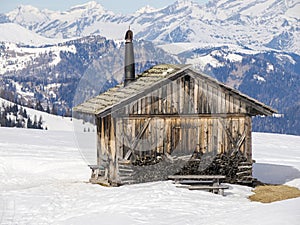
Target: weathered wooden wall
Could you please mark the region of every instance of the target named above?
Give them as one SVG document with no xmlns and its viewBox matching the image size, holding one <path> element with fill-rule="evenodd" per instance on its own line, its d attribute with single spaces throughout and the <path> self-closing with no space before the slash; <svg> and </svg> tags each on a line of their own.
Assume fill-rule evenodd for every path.
<svg viewBox="0 0 300 225">
<path fill-rule="evenodd" d="M 124 107 L 123 110 L 117 111 L 121 115 L 155 115 L 178 114 L 182 115 L 189 114 L 241 114 L 247 113 L 246 103 L 236 94 L 227 90 L 215 83 L 201 78 L 196 79 L 191 76 L 186 75 L 154 91 Z"/>
<path fill-rule="evenodd" d="M 227 151 L 233 151 L 238 149 L 243 153 L 250 156 L 251 148 L 251 118 L 247 117 L 232 117 L 220 118 L 216 117 L 204 118 L 194 117 L 186 118 L 182 117 L 172 118 L 168 118 L 152 117 L 146 130 L 142 133 L 145 123 L 147 126 L 147 119 L 138 118 L 118 118 L 120 125 L 124 123 L 124 126 L 119 126 L 116 128 L 118 132 L 117 144 L 119 151 L 119 156 L 125 156 L 128 149 L 121 148 L 123 145 L 130 148 L 132 143 L 136 143 L 134 149 L 142 155 L 149 154 L 154 151 L 162 154 L 167 153 L 172 154 L 175 150 L 177 154 L 190 152 L 215 153 L 223 153 Z"/>
<path fill-rule="evenodd" d="M 198 152 L 215 154 L 239 150 L 251 160 L 251 117 L 247 112 L 247 105 L 237 94 L 230 92 L 214 83 L 207 80 L 186 75 L 177 79 L 162 87 L 149 93 L 142 98 L 136 100 L 120 109 L 105 117 L 97 119 L 98 135 L 98 164 L 109 166 L 109 174 L 111 180 L 118 180 L 118 161 L 123 159 L 129 151 L 133 151 L 137 155 L 141 157 L 168 153 L 172 155 L 179 155 L 190 154 L 194 152 Z"/>
</svg>

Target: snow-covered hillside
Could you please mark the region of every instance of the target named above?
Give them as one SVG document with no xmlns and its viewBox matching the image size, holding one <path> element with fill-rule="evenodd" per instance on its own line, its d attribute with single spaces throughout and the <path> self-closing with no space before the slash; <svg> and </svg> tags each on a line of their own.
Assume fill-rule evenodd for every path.
<svg viewBox="0 0 300 225">
<path fill-rule="evenodd" d="M 7 39 L 12 41 L 8 42 L 0 43 L 0 75 L 7 73 L 14 72 L 21 70 L 28 67 L 34 67 L 34 69 L 42 69 L 44 61 L 38 60 L 39 57 L 44 56 L 48 56 L 45 61 L 46 61 L 48 66 L 54 66 L 58 64 L 61 60 L 60 55 L 61 52 L 65 52 L 76 53 L 76 49 L 74 45 L 66 46 L 62 44 L 58 45 L 53 45 L 38 47 L 21 46 L 17 44 L 13 43 L 13 36 Z M 18 38 L 23 35 L 19 33 Z M 1 23 L 0 26 L 1 29 Z"/>
<path fill-rule="evenodd" d="M 71 131 L 75 128 L 73 128 L 73 124 L 70 117 L 63 117 L 50 114 L 32 109 L 27 107 L 23 107 L 24 110 L 25 108 L 29 117 L 30 115 L 31 119 L 33 119 L 35 115 L 38 118 L 42 117 L 43 123 L 43 128 L 46 128 L 46 126 L 48 130 L 55 131 Z M 1 98 L 0 99 L 0 112 L 3 103 L 6 105 L 13 105 L 14 103 L 8 101 Z"/>
<path fill-rule="evenodd" d="M 76 147 L 73 132 L 47 131 L 0 128 L 0 223 L 4 225 L 17 224 L 71 224 L 75 225 L 84 224 L 136 224 L 206 224 L 219 225 L 223 224 L 240 225 L 256 224 L 265 225 L 299 225 L 300 198 L 266 204 L 251 202 L 246 198 L 251 194 L 251 188 L 237 185 L 230 185 L 230 189 L 225 191 L 225 197 L 201 191 L 190 191 L 186 189 L 177 188 L 169 181 L 142 184 L 112 188 L 89 184 L 90 170 L 81 157 Z M 300 188 L 300 137 L 273 134 L 253 133 L 253 145 L 254 157 L 257 161 L 255 175 L 260 178 L 288 184 Z"/>
<path fill-rule="evenodd" d="M 37 46 L 49 44 L 55 44 L 60 43 L 64 41 L 63 39 L 49 38 L 40 35 L 23 27 L 22 26 L 15 23 L 11 23 L 10 22 L 6 23 L 0 23 L 0 42 L 6 42 L 22 44 L 22 45 Z"/>
</svg>

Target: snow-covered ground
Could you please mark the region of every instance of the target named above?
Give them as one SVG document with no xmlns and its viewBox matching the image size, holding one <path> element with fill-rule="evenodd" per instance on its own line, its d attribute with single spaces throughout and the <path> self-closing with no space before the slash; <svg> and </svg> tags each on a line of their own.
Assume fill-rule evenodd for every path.
<svg viewBox="0 0 300 225">
<path fill-rule="evenodd" d="M 21 224 L 64 224 L 68 225 L 85 224 L 131 224 L 210 224 L 214 225 L 221 224 L 231 225 L 238 224 L 282 224 L 295 225 L 300 223 L 300 198 L 266 204 L 251 202 L 246 198 L 251 194 L 251 188 L 237 185 L 230 185 L 230 189 L 225 191 L 225 196 L 216 195 L 206 192 L 177 188 L 169 181 L 149 183 L 111 188 L 104 187 L 88 183 L 90 171 L 77 149 L 73 131 L 49 131 L 8 128 L 0 128 L 0 225 Z M 253 145 L 254 157 L 257 162 L 255 166 L 255 175 L 264 180 L 288 184 L 300 188 L 300 137 L 284 135 L 253 133 Z"/>
</svg>

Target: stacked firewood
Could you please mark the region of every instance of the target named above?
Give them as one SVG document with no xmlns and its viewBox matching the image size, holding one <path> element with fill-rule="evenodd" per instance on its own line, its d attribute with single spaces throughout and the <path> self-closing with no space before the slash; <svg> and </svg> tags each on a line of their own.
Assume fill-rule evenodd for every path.
<svg viewBox="0 0 300 225">
<path fill-rule="evenodd" d="M 252 176 L 252 163 L 247 162 L 247 158 L 245 157 L 238 151 L 230 155 L 224 154 L 213 155 L 209 154 L 197 155 L 198 158 L 193 157 L 177 175 L 226 175 L 224 182 L 231 183 L 243 183 L 244 177 L 249 177 L 249 183 Z"/>
<path fill-rule="evenodd" d="M 133 177 L 137 184 L 138 183 L 146 182 L 151 181 L 156 181 L 167 180 L 169 175 L 178 173 L 182 167 L 187 163 L 185 162 L 187 161 L 178 159 L 179 160 L 172 160 L 172 161 L 166 158 L 164 158 L 164 159 L 159 162 L 161 163 L 158 163 L 150 165 L 143 165 L 141 166 L 137 165 L 133 165 L 132 168 L 134 172 Z"/>
<path fill-rule="evenodd" d="M 147 155 L 143 156 L 136 155 L 135 159 L 132 164 L 135 166 L 147 166 L 156 164 L 162 161 L 162 157 L 160 156 L 155 156 L 155 157 Z"/>
</svg>

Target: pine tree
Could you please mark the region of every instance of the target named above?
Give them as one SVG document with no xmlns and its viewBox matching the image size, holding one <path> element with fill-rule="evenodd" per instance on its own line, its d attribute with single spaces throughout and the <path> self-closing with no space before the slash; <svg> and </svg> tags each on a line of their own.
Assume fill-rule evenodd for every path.
<svg viewBox="0 0 300 225">
<path fill-rule="evenodd" d="M 30 116 L 28 116 L 27 124 L 27 128 L 32 128 L 33 127 L 32 120 L 31 121 Z"/>
<path fill-rule="evenodd" d="M 56 105 L 54 105 L 52 106 L 52 110 L 51 114 L 58 115 L 58 110 Z"/>
<path fill-rule="evenodd" d="M 34 115 L 33 126 L 32 127 L 33 129 L 37 129 L 38 127 L 37 117 L 38 116 Z"/>
<path fill-rule="evenodd" d="M 4 112 L 0 112 L 0 126 L 5 126 L 6 122 L 6 117 L 4 116 Z"/>
<path fill-rule="evenodd" d="M 43 107 L 42 106 L 40 101 L 38 101 L 35 107 L 36 110 L 40 111 L 44 111 Z"/>
<path fill-rule="evenodd" d="M 14 104 L 12 108 L 12 111 L 14 115 L 17 115 L 18 111 L 18 107 L 17 104 Z"/>
<path fill-rule="evenodd" d="M 25 108 L 23 111 L 23 116 L 24 118 L 28 118 L 27 112 Z"/>
<path fill-rule="evenodd" d="M 48 103 L 47 106 L 46 112 L 50 114 L 50 108 Z"/>
<path fill-rule="evenodd" d="M 21 119 L 17 119 L 16 122 L 16 127 L 18 128 L 22 128 L 23 127 L 22 122 L 22 120 Z"/>
<path fill-rule="evenodd" d="M 10 117 L 7 121 L 6 119 L 6 125 L 4 126 L 8 127 L 11 127 L 11 122 L 12 122 Z"/>
<path fill-rule="evenodd" d="M 37 129 L 43 129 L 42 125 L 43 123 L 42 116 L 40 116 L 39 119 L 37 127 Z"/>
</svg>

